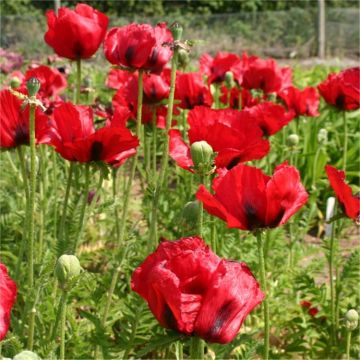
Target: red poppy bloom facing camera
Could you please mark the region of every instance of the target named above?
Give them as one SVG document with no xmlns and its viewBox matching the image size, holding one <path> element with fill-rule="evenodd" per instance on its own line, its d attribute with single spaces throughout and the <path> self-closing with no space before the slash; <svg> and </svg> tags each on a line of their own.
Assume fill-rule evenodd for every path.
<svg viewBox="0 0 360 360">
<path fill-rule="evenodd" d="M 72 60 L 87 59 L 94 55 L 98 49 L 105 36 L 108 24 L 108 17 L 104 14 L 94 9 L 90 6 L 85 4 L 77 4 L 74 11 L 62 6 L 56 15 L 54 11 L 50 10 L 46 13 L 48 25 L 48 29 L 44 37 L 45 41 L 58 55 Z"/>
<path fill-rule="evenodd" d="M 29 145 L 29 108 L 22 109 L 22 101 L 19 99 L 8 90 L 2 90 L 0 93 L 0 121 L 1 125 L 0 130 L 0 148 L 11 148 L 23 145 Z M 37 143 L 41 143 L 45 140 L 47 124 L 49 120 L 47 116 L 42 113 L 38 107 L 35 114 L 35 134 Z"/>
<path fill-rule="evenodd" d="M 297 169 L 285 163 L 276 167 L 273 177 L 266 176 L 260 169 L 240 164 L 228 171 L 223 171 L 213 182 L 213 186 L 214 194 L 211 194 L 202 184 L 199 188 L 196 195 L 197 199 L 203 202 L 205 210 L 211 214 L 218 217 L 227 222 L 228 227 L 252 231 L 257 229 L 277 227 L 286 223 L 307 201 L 308 195 L 300 180 L 300 176 Z"/>
<path fill-rule="evenodd" d="M 215 110 L 200 106 L 190 111 L 188 117 L 189 128 L 188 133 L 190 145 L 198 141 L 206 141 L 217 154 L 215 158 L 215 165 L 220 168 L 225 167 L 230 168 L 239 163 L 261 158 L 267 154 L 269 150 L 269 144 L 268 140 L 262 138 L 263 133 L 259 127 L 254 123 L 250 121 L 242 121 L 243 113 L 232 109 Z M 170 141 L 170 155 L 177 163 L 182 168 L 192 171 L 193 163 L 190 153 L 190 146 L 184 142 L 178 129 L 169 131 Z"/>
<path fill-rule="evenodd" d="M 278 93 L 278 95 L 285 103 L 289 111 L 293 112 L 295 117 L 304 116 L 309 116 L 314 117 L 319 115 L 318 109 L 320 101 L 320 97 L 315 88 L 311 87 L 306 87 L 305 89 L 301 90 L 292 86 L 285 89 Z"/>
<path fill-rule="evenodd" d="M 16 300 L 17 291 L 17 287 L 15 282 L 8 276 L 8 272 L 6 266 L 0 262 L 0 295 L 1 293 L 0 300 L 0 341 L 4 339 L 9 328 L 10 324 L 10 316 L 11 310 Z"/>
<path fill-rule="evenodd" d="M 337 169 L 329 165 L 328 164 L 325 168 L 330 184 L 334 191 L 338 200 L 347 216 L 360 224 L 360 198 L 359 194 L 353 196 L 351 187 L 345 183 L 345 172 Z"/>
<path fill-rule="evenodd" d="M 91 108 L 84 106 L 76 106 L 70 103 L 64 103 L 56 108 L 53 113 L 54 121 L 52 125 L 49 129 L 49 139 L 46 143 L 55 147 L 56 151 L 60 153 L 61 156 L 70 161 L 87 162 L 98 161 L 102 161 L 116 167 L 121 165 L 127 158 L 134 155 L 139 142 L 136 136 L 132 135 L 119 119 L 111 125 L 95 130 L 93 122 L 93 114 Z"/>
<path fill-rule="evenodd" d="M 318 89 L 321 95 L 325 100 L 329 104 L 334 106 L 341 110 L 347 111 L 352 110 L 357 110 L 360 106 L 360 67 L 355 67 L 344 70 L 338 74 L 330 74 L 327 79 L 318 85 Z"/>
<path fill-rule="evenodd" d="M 196 335 L 210 342 L 225 343 L 232 341 L 237 334 L 245 318 L 264 298 L 258 283 L 247 266 L 243 263 L 221 259 L 213 253 L 200 237 L 190 237 L 180 239 L 176 241 L 165 241 L 160 244 L 154 253 L 150 254 L 140 266 L 133 272 L 131 284 L 132 289 L 145 299 L 154 315 L 162 326 L 173 329 L 187 335 Z"/>
<path fill-rule="evenodd" d="M 163 68 L 170 59 L 172 55 L 172 50 L 167 46 L 163 46 L 163 44 L 172 42 L 173 40 L 170 30 L 167 28 L 165 23 L 160 23 L 154 28 L 147 24 L 137 24 L 133 23 L 122 27 L 112 28 L 107 34 L 104 43 L 104 50 L 107 60 L 112 64 L 134 69 L 142 69 L 157 73 L 161 72 Z"/>
</svg>

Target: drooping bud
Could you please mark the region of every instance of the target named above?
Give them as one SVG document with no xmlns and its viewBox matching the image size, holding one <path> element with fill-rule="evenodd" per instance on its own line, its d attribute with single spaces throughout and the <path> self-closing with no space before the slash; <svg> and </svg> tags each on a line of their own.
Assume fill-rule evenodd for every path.
<svg viewBox="0 0 360 360">
<path fill-rule="evenodd" d="M 180 48 L 178 51 L 178 67 L 184 69 L 186 68 L 190 61 L 190 57 L 188 51 L 187 51 L 184 49 Z"/>
<path fill-rule="evenodd" d="M 299 136 L 296 134 L 290 134 L 287 138 L 286 142 L 289 147 L 294 147 L 298 145 L 299 141 Z"/>
<path fill-rule="evenodd" d="M 232 89 L 235 85 L 233 72 L 229 71 L 228 70 L 225 74 L 225 78 L 224 79 L 225 85 L 228 90 Z"/>
<path fill-rule="evenodd" d="M 357 311 L 353 309 L 349 309 L 345 316 L 346 320 L 345 325 L 348 330 L 352 331 L 356 329 L 358 325 L 359 317 L 359 315 Z"/>
<path fill-rule="evenodd" d="M 20 87 L 21 83 L 21 80 L 16 76 L 15 76 L 11 78 L 10 82 L 10 86 L 12 89 L 16 89 Z"/>
<path fill-rule="evenodd" d="M 180 41 L 182 36 L 183 28 L 179 23 L 175 22 L 171 27 L 170 29 L 172 33 L 174 41 Z"/>
<path fill-rule="evenodd" d="M 197 141 L 192 144 L 190 150 L 192 159 L 194 164 L 195 170 L 198 173 L 204 175 L 210 171 L 212 167 L 212 163 L 213 151 L 212 147 L 205 141 Z"/>
<path fill-rule="evenodd" d="M 200 206 L 200 202 L 196 200 L 186 203 L 183 209 L 181 218 L 184 223 L 191 226 L 194 225 L 195 227 L 198 222 L 198 218 Z"/>
<path fill-rule="evenodd" d="M 33 77 L 27 81 L 27 88 L 29 96 L 33 97 L 34 95 L 35 97 L 40 88 L 41 84 L 39 80 L 37 78 Z"/>
<path fill-rule="evenodd" d="M 81 270 L 81 266 L 79 261 L 76 256 L 72 255 L 61 255 L 57 261 L 55 268 L 55 275 L 57 278 L 61 286 L 62 287 L 66 286 L 67 283 L 72 279 L 76 277 L 80 274 Z"/>
<path fill-rule="evenodd" d="M 317 138 L 318 138 L 318 142 L 321 144 L 326 144 L 327 142 L 328 135 L 328 131 L 325 129 L 323 128 L 319 130 Z"/>
</svg>

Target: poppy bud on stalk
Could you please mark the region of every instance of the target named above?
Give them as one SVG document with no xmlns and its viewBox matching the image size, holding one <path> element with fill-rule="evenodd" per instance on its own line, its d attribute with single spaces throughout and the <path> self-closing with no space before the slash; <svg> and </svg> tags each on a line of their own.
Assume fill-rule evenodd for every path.
<svg viewBox="0 0 360 360">
<path fill-rule="evenodd" d="M 33 97 L 34 95 L 35 97 L 40 88 L 41 84 L 39 80 L 37 78 L 33 77 L 27 81 L 27 88 L 29 96 Z"/>
<path fill-rule="evenodd" d="M 287 141 L 286 141 L 288 146 L 291 147 L 296 147 L 294 146 L 298 145 L 299 141 L 299 136 L 296 134 L 290 134 L 287 139 Z"/>
<path fill-rule="evenodd" d="M 211 146 L 205 141 L 197 141 L 192 144 L 190 149 L 192 160 L 193 161 L 196 172 L 202 175 L 204 175 L 211 170 L 212 164 L 213 150 Z"/>
<path fill-rule="evenodd" d="M 173 36 L 174 41 L 180 41 L 182 36 L 183 28 L 179 23 L 175 22 L 171 27 L 170 29 Z"/>
<path fill-rule="evenodd" d="M 13 359 L 14 360 L 40 360 L 41 358 L 35 353 L 31 351 L 25 350 L 16 355 Z"/>
<path fill-rule="evenodd" d="M 178 51 L 178 67 L 184 69 L 186 68 L 190 61 L 190 59 L 188 51 L 180 48 Z"/>
<path fill-rule="evenodd" d="M 359 316 L 357 311 L 353 309 L 350 309 L 346 314 L 345 316 L 346 320 L 346 325 L 345 325 L 348 330 L 352 331 L 356 329 L 358 325 Z"/>
<path fill-rule="evenodd" d="M 192 228 L 197 226 L 199 212 L 200 202 L 196 200 L 186 203 L 183 209 L 181 217 L 181 222 L 187 227 Z"/>
<path fill-rule="evenodd" d="M 12 79 L 11 77 L 10 86 L 12 89 L 16 89 L 20 87 L 21 83 L 21 80 L 16 76 L 15 75 Z"/>
<path fill-rule="evenodd" d="M 225 74 L 225 76 L 224 80 L 226 88 L 230 90 L 231 89 L 235 86 L 234 77 L 233 73 L 231 71 L 227 71 Z"/>
<path fill-rule="evenodd" d="M 323 128 L 319 130 L 317 138 L 318 138 L 318 142 L 321 144 L 326 144 L 327 142 L 328 131 L 325 129 Z"/>
<path fill-rule="evenodd" d="M 79 261 L 76 256 L 72 255 L 61 255 L 57 261 L 55 268 L 55 275 L 60 283 L 61 287 L 63 287 L 72 279 L 80 274 L 81 270 L 81 266 Z"/>
</svg>

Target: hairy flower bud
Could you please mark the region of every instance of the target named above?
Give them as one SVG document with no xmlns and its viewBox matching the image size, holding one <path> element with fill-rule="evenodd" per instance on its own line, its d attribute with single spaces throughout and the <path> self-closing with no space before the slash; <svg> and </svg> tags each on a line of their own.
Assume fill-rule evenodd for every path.
<svg viewBox="0 0 360 360">
<path fill-rule="evenodd" d="M 172 33 L 174 41 L 180 41 L 182 36 L 183 28 L 179 23 L 175 22 L 171 27 L 170 29 Z"/>
<path fill-rule="evenodd" d="M 181 47 L 178 51 L 178 67 L 184 69 L 186 68 L 190 61 L 189 53 L 185 49 L 181 49 Z"/>
<path fill-rule="evenodd" d="M 16 89 L 20 87 L 21 83 L 21 80 L 16 76 L 15 76 L 11 78 L 10 82 L 10 86 L 12 89 Z"/>
<path fill-rule="evenodd" d="M 286 143 L 287 141 L 287 145 L 291 147 L 296 147 L 294 146 L 298 145 L 299 141 L 299 136 L 296 134 L 290 134 L 287 138 Z"/>
<path fill-rule="evenodd" d="M 27 88 L 29 96 L 33 97 L 34 95 L 35 97 L 40 88 L 41 84 L 39 80 L 37 78 L 33 77 L 27 81 Z"/>
<path fill-rule="evenodd" d="M 210 171 L 212 167 L 212 163 L 213 151 L 212 147 L 205 141 L 197 141 L 192 144 L 190 149 L 192 160 L 193 161 L 196 172 L 203 175 Z"/>
<path fill-rule="evenodd" d="M 199 210 L 200 206 L 200 202 L 196 200 L 186 203 L 183 209 L 181 217 L 181 221 L 183 225 L 189 228 L 193 228 L 196 227 L 198 220 Z"/>
<path fill-rule="evenodd" d="M 359 317 L 359 315 L 357 311 L 353 309 L 349 309 L 345 316 L 346 320 L 345 325 L 347 329 L 351 331 L 356 329 L 358 325 Z"/>
<path fill-rule="evenodd" d="M 21 352 L 15 356 L 14 356 L 13 360 L 39 360 L 41 359 L 38 355 L 33 352 L 26 350 Z"/>
<path fill-rule="evenodd" d="M 327 142 L 328 131 L 325 129 L 323 128 L 319 130 L 317 138 L 318 138 L 318 142 L 321 144 L 326 144 Z"/>
<path fill-rule="evenodd" d="M 81 266 L 79 261 L 76 256 L 72 255 L 61 255 L 57 261 L 55 268 L 55 275 L 57 278 L 59 282 L 62 287 L 66 285 L 71 279 L 79 275 L 81 271 Z"/>
<path fill-rule="evenodd" d="M 225 76 L 224 80 L 226 88 L 230 90 L 231 89 L 235 86 L 234 77 L 233 72 L 229 71 L 228 70 L 225 74 Z"/>
</svg>

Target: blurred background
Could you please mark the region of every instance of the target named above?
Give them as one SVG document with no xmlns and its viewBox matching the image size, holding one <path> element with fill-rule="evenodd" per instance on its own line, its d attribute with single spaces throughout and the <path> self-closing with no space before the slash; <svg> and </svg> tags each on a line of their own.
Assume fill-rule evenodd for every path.
<svg viewBox="0 0 360 360">
<path fill-rule="evenodd" d="M 215 53 L 220 50 L 240 53 L 245 50 L 252 54 L 280 59 L 293 59 L 303 61 L 312 58 L 312 62 L 325 58 L 343 59 L 348 63 L 358 63 L 360 52 L 360 12 L 358 0 L 267 0 L 215 0 L 179 1 L 157 0 L 148 1 L 132 0 L 106 0 L 88 1 L 84 2 L 108 14 L 111 26 L 123 25 L 132 21 L 152 23 L 163 21 L 170 23 L 177 21 L 183 25 L 185 30 L 184 38 L 197 40 L 192 55 L 195 59 L 203 52 Z M 26 58 L 37 58 L 52 53 L 43 40 L 46 27 L 45 11 L 63 6 L 75 6 L 78 1 L 50 0 L 0 0 L 1 16 L 1 37 L 0 45 L 2 49 L 19 53 Z M 98 62 L 103 58 L 98 52 Z"/>
</svg>

